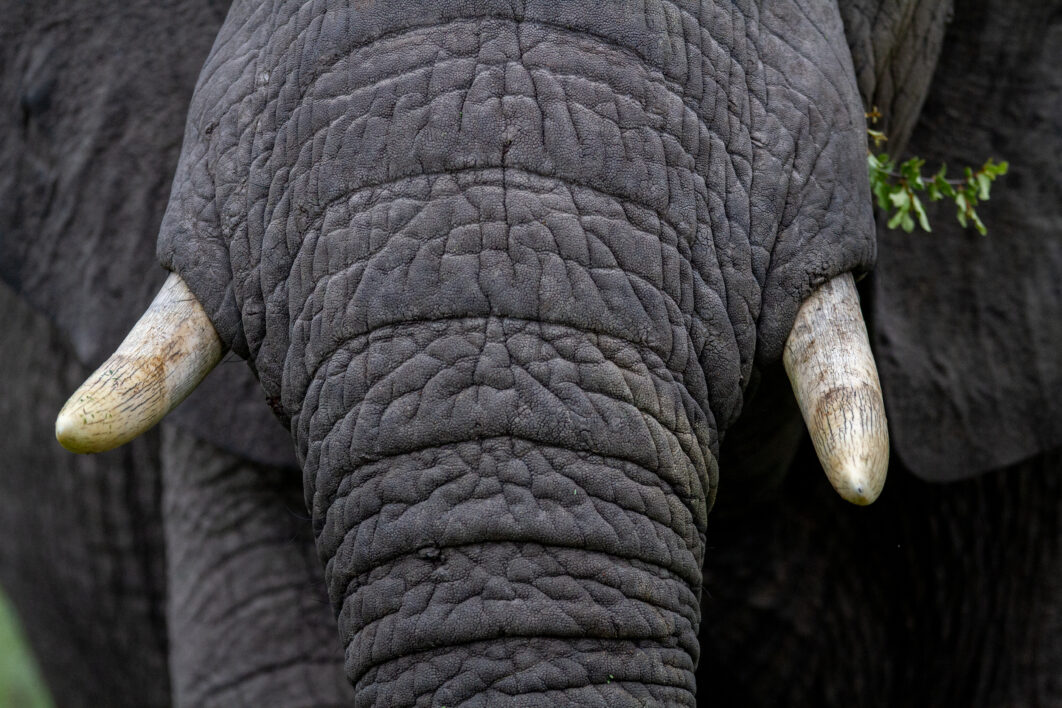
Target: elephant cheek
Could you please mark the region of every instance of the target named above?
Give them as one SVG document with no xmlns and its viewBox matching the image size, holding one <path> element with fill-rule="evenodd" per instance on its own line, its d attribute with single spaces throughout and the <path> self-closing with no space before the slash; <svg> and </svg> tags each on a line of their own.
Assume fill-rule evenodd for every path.
<svg viewBox="0 0 1062 708">
<path fill-rule="evenodd" d="M 496 316 L 392 325 L 343 343 L 316 371 L 293 427 L 305 460 L 305 479 L 330 596 L 337 612 L 349 676 L 361 702 L 412 703 L 428 695 L 444 706 L 474 700 L 496 701 L 545 692 L 573 704 L 644 702 L 693 705 L 701 574 L 709 474 L 716 466 L 704 442 L 710 437 L 704 420 L 688 414 L 683 389 L 648 348 L 571 327 Z"/>
</svg>

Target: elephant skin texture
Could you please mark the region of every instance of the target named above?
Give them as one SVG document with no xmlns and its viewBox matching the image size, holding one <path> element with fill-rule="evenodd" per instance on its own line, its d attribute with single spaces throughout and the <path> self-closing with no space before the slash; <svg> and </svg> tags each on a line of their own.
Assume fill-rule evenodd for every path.
<svg viewBox="0 0 1062 708">
<path fill-rule="evenodd" d="M 426 2 L 63 2 L 50 9 L 8 0 L 4 7 L 0 156 L 13 167 L 0 176 L 0 305 L 21 334 L 1 340 L 5 474 L 0 477 L 0 581 L 16 603 L 59 705 L 448 705 L 1062 705 L 1062 517 L 1060 391 L 1062 186 L 1051 168 L 1062 152 L 1062 92 L 1052 58 L 1058 56 L 1060 3 L 882 1 L 644 3 Z M 843 508 L 820 474 L 778 359 L 798 308 L 815 287 L 842 272 L 868 273 L 861 286 L 895 439 L 889 484 L 872 509 Z M 181 274 L 232 353 L 172 417 L 126 449 L 74 459 L 52 445 L 51 424 L 64 396 L 119 340 L 166 273 Z M 971 238 L 941 209 L 926 239 L 875 230 L 866 175 L 865 105 L 883 110 L 892 151 L 972 164 L 997 149 L 1014 167 L 981 211 L 993 235 Z"/>
</svg>

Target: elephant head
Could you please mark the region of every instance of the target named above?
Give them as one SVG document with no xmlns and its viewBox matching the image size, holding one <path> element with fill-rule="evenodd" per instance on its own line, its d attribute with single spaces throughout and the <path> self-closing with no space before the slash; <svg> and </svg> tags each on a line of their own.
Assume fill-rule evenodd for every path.
<svg viewBox="0 0 1062 708">
<path fill-rule="evenodd" d="M 433 695 L 445 704 L 481 695 L 556 692 L 567 700 L 646 698 L 692 704 L 705 521 L 715 495 L 720 437 L 739 413 L 752 368 L 783 353 L 822 446 L 847 495 L 864 503 L 876 495 L 888 453 L 881 405 L 851 275 L 872 265 L 875 244 L 865 172 L 863 113 L 837 9 L 812 5 L 632 6 L 619 14 L 581 5 L 440 2 L 341 6 L 236 2 L 220 33 L 193 98 L 180 164 L 159 240 L 159 257 L 175 276 L 127 342 L 60 416 L 60 438 L 94 449 L 78 432 L 151 425 L 226 348 L 246 358 L 292 432 L 351 679 L 361 697 Z M 874 449 L 853 449 L 845 434 L 865 427 Z M 851 342 L 864 359 L 853 364 L 833 350 Z M 838 316 L 853 334 L 835 342 Z"/>
<path fill-rule="evenodd" d="M 629 4 L 460 2 L 259 4 L 237 0 L 220 31 L 192 99 L 179 166 L 158 240 L 158 258 L 174 275 L 126 344 L 74 397 L 58 423 L 60 438 L 83 450 L 115 444 L 159 420 L 228 349 L 246 359 L 279 418 L 291 430 L 350 678 L 361 701 L 411 702 L 429 695 L 442 704 L 517 696 L 583 704 L 646 700 L 693 705 L 706 518 L 716 496 L 721 437 L 738 419 L 755 372 L 783 357 L 824 464 L 842 495 L 864 503 L 878 493 L 888 450 L 877 385 L 851 278 L 874 265 L 876 247 L 865 168 L 864 71 L 852 63 L 853 14 L 830 3 L 781 2 Z"/>
</svg>

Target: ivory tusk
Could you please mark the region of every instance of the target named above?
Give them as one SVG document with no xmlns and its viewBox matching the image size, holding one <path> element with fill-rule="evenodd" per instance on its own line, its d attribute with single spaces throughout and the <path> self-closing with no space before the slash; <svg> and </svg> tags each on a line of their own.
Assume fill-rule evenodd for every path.
<svg viewBox="0 0 1062 708">
<path fill-rule="evenodd" d="M 861 312 L 853 276 L 847 273 L 829 280 L 802 304 L 784 349 L 783 362 L 819 459 L 832 486 L 847 501 L 860 505 L 871 504 L 879 495 L 885 482 L 889 455 L 889 439 L 880 383 Z"/>
<path fill-rule="evenodd" d="M 78 453 L 96 453 L 112 449 L 130 441 L 155 425 L 193 390 L 221 359 L 222 343 L 201 305 L 177 274 L 171 274 L 147 310 L 115 352 L 70 398 L 59 413 L 56 423 L 56 438 L 65 449 Z"/>
</svg>

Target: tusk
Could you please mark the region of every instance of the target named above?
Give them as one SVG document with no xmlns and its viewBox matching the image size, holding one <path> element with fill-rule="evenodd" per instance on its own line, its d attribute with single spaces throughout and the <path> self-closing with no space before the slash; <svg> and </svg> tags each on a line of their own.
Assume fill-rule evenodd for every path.
<svg viewBox="0 0 1062 708">
<path fill-rule="evenodd" d="M 94 453 L 109 450 L 130 441 L 155 425 L 188 395 L 221 359 L 222 344 L 201 305 L 178 274 L 171 274 L 147 310 L 115 352 L 70 398 L 59 413 L 56 423 L 56 437 L 65 449 L 78 453 Z"/>
<path fill-rule="evenodd" d="M 852 275 L 847 273 L 829 280 L 802 304 L 784 349 L 783 362 L 819 459 L 832 486 L 846 500 L 859 505 L 870 504 L 879 496 L 885 481 L 889 454 L 888 431 L 880 384 Z"/>
</svg>

